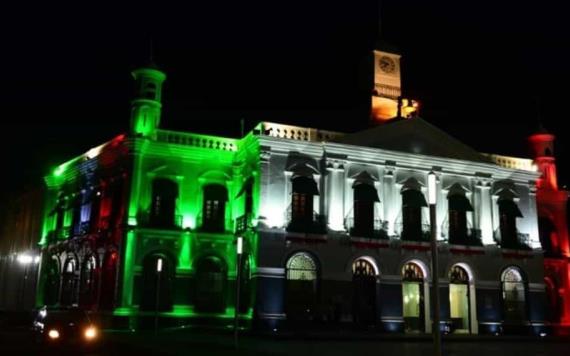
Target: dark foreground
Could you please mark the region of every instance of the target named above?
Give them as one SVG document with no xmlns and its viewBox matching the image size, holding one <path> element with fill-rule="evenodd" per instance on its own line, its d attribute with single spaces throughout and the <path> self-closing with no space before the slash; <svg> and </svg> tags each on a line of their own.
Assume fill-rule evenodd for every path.
<svg viewBox="0 0 570 356">
<path fill-rule="evenodd" d="M 152 332 L 127 333 L 123 332 L 109 332 L 103 335 L 101 346 L 96 350 L 83 351 L 76 348 L 48 350 L 34 342 L 29 332 L 20 329 L 6 330 L 0 330 L 0 355 L 136 355 L 293 355 L 297 356 L 306 355 L 320 356 L 349 355 L 363 356 L 368 355 L 428 355 L 432 353 L 431 340 L 427 337 L 391 336 L 382 336 L 340 333 L 335 335 L 314 335 L 308 337 L 276 335 L 272 336 L 241 335 L 238 350 L 234 349 L 234 339 L 232 333 L 210 332 L 206 333 L 188 329 L 180 330 L 163 331 L 157 335 Z M 542 339 L 518 337 L 447 337 L 444 341 L 444 355 L 479 356 L 499 355 L 504 356 L 538 355 L 559 356 L 570 355 L 570 344 L 567 340 L 547 338 Z"/>
</svg>

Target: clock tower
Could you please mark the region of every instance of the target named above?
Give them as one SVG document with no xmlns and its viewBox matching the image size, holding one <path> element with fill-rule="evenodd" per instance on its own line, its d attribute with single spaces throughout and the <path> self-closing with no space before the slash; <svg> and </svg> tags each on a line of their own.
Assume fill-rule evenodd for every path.
<svg viewBox="0 0 570 356">
<path fill-rule="evenodd" d="M 411 117 L 417 110 L 417 102 L 401 98 L 402 93 L 401 86 L 400 55 L 396 53 L 380 50 L 374 50 L 374 85 L 372 93 L 372 106 L 371 115 L 373 120 L 377 122 L 383 122 L 398 117 Z"/>
<path fill-rule="evenodd" d="M 378 50 L 374 50 L 374 85 L 372 99 L 372 118 L 376 121 L 385 121 L 393 118 L 398 115 L 398 100 L 401 95 L 400 57 L 398 54 L 386 52 Z"/>
</svg>

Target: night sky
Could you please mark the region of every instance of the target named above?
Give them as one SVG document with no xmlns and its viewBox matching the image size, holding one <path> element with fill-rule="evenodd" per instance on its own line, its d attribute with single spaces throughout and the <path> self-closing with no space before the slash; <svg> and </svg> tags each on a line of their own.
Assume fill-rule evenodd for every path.
<svg viewBox="0 0 570 356">
<path fill-rule="evenodd" d="M 367 127 L 372 75 L 371 50 L 378 39 L 378 6 L 375 1 L 325 2 L 312 0 L 300 2 L 192 2 L 176 8 L 157 4 L 145 8 L 142 3 L 128 7 L 98 5 L 77 7 L 53 5 L 18 8 L 14 5 L 5 6 L 0 24 L 2 42 L 0 100 L 2 111 L 2 152 L 6 158 L 3 172 L 4 186 L 0 193 L 5 197 L 41 183 L 41 177 L 55 165 L 128 130 L 130 101 L 133 87 L 129 71 L 147 60 L 152 37 L 155 61 L 168 75 L 164 90 L 162 128 L 236 136 L 239 132 L 239 120 L 244 118 L 249 129 L 258 121 L 271 121 L 350 132 Z M 387 0 L 382 3 L 381 38 L 401 50 L 404 94 L 422 101 L 422 117 L 480 151 L 526 156 L 526 136 L 537 128 L 539 116 L 545 127 L 558 136 L 556 151 L 563 184 L 570 178 L 566 163 L 570 154 L 566 130 L 570 57 L 570 32 L 566 10 L 552 0 L 531 3 L 494 1 L 435 1 Z"/>
</svg>

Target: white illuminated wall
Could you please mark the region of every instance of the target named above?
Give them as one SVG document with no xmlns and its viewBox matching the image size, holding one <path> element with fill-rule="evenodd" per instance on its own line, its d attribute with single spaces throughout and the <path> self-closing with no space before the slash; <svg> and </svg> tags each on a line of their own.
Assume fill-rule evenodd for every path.
<svg viewBox="0 0 570 356">
<path fill-rule="evenodd" d="M 315 197 L 314 206 L 315 212 L 326 215 L 329 230 L 344 231 L 345 219 L 352 216 L 354 177 L 364 171 L 369 173 L 379 194 L 380 201 L 375 210 L 376 218 L 387 221 L 391 238 L 399 238 L 396 234 L 396 224 L 401 222 L 401 188 L 410 177 L 418 181 L 427 201 L 427 175 L 433 169 L 437 175 L 437 222 L 438 238 L 442 239 L 446 233 L 444 226 L 447 215 L 447 195 L 452 184 L 460 184 L 475 210 L 467 214 L 469 227 L 481 230 L 482 241 L 486 245 L 494 245 L 493 233 L 499 229 L 497 189 L 507 183 L 512 185 L 516 195 L 515 200 L 524 216 L 516 221 L 520 233 L 529 235 L 532 247 L 540 248 L 534 183 L 538 176 L 537 172 L 505 168 L 489 163 L 471 162 L 341 144 L 304 141 L 284 138 L 259 136 L 262 148 L 261 167 L 261 178 L 260 221 L 268 228 L 283 228 L 286 224 L 286 212 L 291 203 L 291 177 L 297 167 L 304 166 L 313 171 L 321 195 Z M 425 223 L 429 222 L 427 207 L 423 212 Z"/>
</svg>

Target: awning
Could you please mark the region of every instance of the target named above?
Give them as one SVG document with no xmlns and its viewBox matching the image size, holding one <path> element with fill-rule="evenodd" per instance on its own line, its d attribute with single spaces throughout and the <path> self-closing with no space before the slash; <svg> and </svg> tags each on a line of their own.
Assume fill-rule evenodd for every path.
<svg viewBox="0 0 570 356">
<path fill-rule="evenodd" d="M 499 200 L 498 202 L 500 214 L 504 214 L 517 217 L 522 218 L 523 216 L 517 204 L 513 201 L 508 199 L 503 199 L 505 200 Z"/>
<path fill-rule="evenodd" d="M 414 189 L 409 189 L 402 192 L 402 199 L 403 207 L 426 207 L 428 206 L 425 198 L 422 192 Z"/>
<path fill-rule="evenodd" d="M 312 178 L 304 176 L 300 176 L 292 179 L 292 185 L 293 193 L 297 193 L 311 195 L 319 195 L 319 193 L 316 182 Z"/>
<path fill-rule="evenodd" d="M 380 202 L 377 191 L 375 187 L 369 184 L 361 183 L 362 184 L 355 185 L 353 189 L 354 191 L 354 201 L 365 201 Z"/>
<path fill-rule="evenodd" d="M 465 196 L 456 194 L 457 195 L 448 196 L 448 206 L 449 210 L 453 210 L 461 212 L 473 211 L 473 208 L 470 202 Z"/>
</svg>

